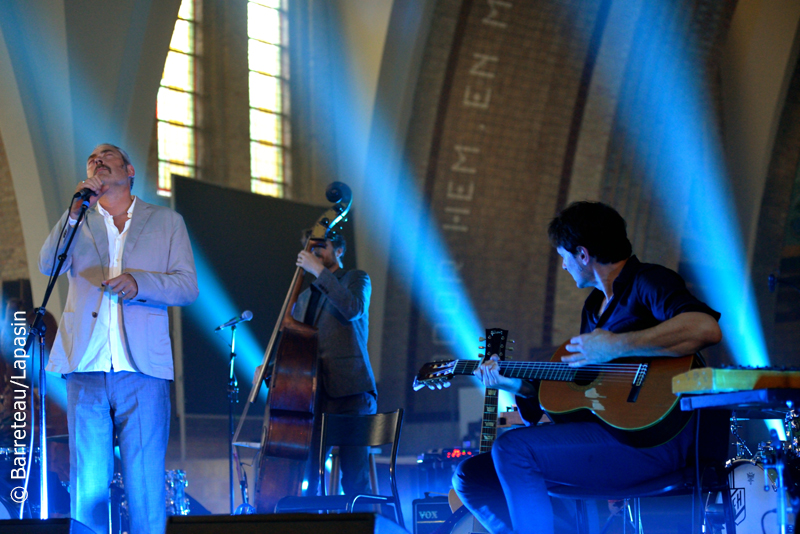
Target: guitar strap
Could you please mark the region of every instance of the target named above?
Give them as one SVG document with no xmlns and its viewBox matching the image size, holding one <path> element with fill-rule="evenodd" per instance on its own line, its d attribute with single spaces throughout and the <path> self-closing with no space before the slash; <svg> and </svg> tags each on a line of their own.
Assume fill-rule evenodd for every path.
<svg viewBox="0 0 800 534">
<path fill-rule="evenodd" d="M 607 322 L 617 305 L 619 300 L 616 295 L 613 295 L 609 303 L 606 308 L 600 316 L 597 323 L 593 329 L 601 328 Z"/>
</svg>

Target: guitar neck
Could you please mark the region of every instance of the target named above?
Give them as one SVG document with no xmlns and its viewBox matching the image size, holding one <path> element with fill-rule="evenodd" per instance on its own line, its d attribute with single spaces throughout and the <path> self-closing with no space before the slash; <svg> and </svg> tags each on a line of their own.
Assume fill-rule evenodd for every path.
<svg viewBox="0 0 800 534">
<path fill-rule="evenodd" d="M 490 452 L 497 435 L 498 399 L 498 390 L 493 388 L 486 388 L 484 404 L 484 412 L 482 422 L 482 428 L 480 442 L 480 453 Z"/>
<path fill-rule="evenodd" d="M 499 362 L 500 374 L 505 377 L 529 380 L 537 380 L 569 382 L 581 379 L 582 375 L 594 375 L 599 372 L 618 374 L 631 377 L 631 381 L 634 382 L 647 371 L 647 364 L 641 363 L 608 363 L 600 365 L 589 365 L 577 368 L 564 363 L 556 362 L 517 362 L 504 361 Z M 456 360 L 453 370 L 453 374 L 460 375 L 472 375 L 482 362 L 475 360 Z"/>
<path fill-rule="evenodd" d="M 482 421 L 480 444 L 480 453 L 490 452 L 497 435 L 498 397 L 499 391 L 495 388 L 486 388 L 484 400 L 484 411 Z M 484 362 L 488 359 L 495 353 L 501 361 L 505 359 L 505 352 L 509 341 L 507 337 L 509 331 L 497 328 L 488 328 L 486 331 L 486 337 L 480 339 L 486 341 L 485 346 L 480 348 L 485 349 Z"/>
</svg>

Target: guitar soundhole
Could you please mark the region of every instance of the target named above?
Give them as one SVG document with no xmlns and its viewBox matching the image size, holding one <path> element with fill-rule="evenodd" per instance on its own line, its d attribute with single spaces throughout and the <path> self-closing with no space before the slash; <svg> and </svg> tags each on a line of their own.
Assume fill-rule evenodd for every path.
<svg viewBox="0 0 800 534">
<path fill-rule="evenodd" d="M 583 370 L 577 370 L 573 383 L 579 386 L 587 386 L 596 380 L 600 372 L 595 371 Z"/>
</svg>

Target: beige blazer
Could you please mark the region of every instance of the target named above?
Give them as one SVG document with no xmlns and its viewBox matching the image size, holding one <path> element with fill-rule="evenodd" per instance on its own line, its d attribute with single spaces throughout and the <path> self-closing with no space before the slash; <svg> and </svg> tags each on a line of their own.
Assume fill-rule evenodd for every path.
<svg viewBox="0 0 800 534">
<path fill-rule="evenodd" d="M 171 381 L 174 377 L 167 307 L 189 305 L 198 297 L 198 286 L 192 250 L 183 218 L 171 209 L 148 204 L 137 198 L 122 255 L 122 271 L 133 276 L 138 284 L 138 293 L 134 300 L 123 300 L 122 311 L 124 334 L 135 366 L 142 373 Z M 62 270 L 69 280 L 68 296 L 46 370 L 66 374 L 76 369 L 86 350 L 95 325 L 104 289 L 101 284 L 108 276 L 109 253 L 105 222 L 96 207 L 88 211 L 78 230 Z M 43 274 L 49 275 L 55 263 L 55 246 L 68 215 L 67 211 L 52 230 L 40 252 L 39 267 Z M 72 229 L 68 224 L 58 250 L 62 251 Z"/>
</svg>

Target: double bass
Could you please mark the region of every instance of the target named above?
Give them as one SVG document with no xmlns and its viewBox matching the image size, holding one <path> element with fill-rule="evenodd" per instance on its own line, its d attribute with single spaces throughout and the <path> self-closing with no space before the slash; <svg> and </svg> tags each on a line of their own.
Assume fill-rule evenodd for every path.
<svg viewBox="0 0 800 534">
<path fill-rule="evenodd" d="M 255 465 L 256 480 L 254 501 L 257 513 L 272 513 L 278 501 L 283 497 L 300 495 L 308 460 L 317 458 L 319 444 L 314 442 L 315 414 L 318 374 L 317 343 L 317 329 L 294 319 L 291 314 L 301 290 L 304 270 L 297 267 L 265 353 L 264 360 L 248 399 L 250 404 L 256 401 L 261 383 L 266 379 L 269 385 L 260 449 Z M 344 222 L 352 204 L 352 193 L 346 184 L 335 182 L 326 189 L 326 199 L 334 204 L 318 218 L 305 245 L 306 251 L 332 237 L 342 228 L 337 226 Z M 239 428 L 245 418 L 243 413 Z"/>
</svg>

